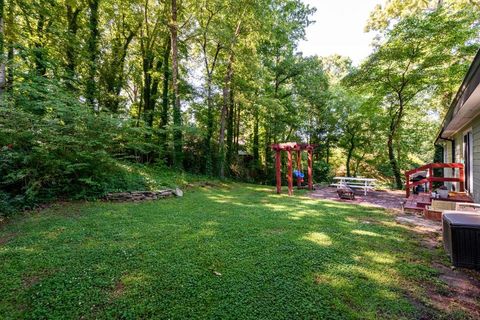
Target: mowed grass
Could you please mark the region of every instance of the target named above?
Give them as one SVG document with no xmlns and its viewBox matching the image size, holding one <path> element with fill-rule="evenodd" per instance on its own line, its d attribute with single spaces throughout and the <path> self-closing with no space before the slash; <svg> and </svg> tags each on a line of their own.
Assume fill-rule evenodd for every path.
<svg viewBox="0 0 480 320">
<path fill-rule="evenodd" d="M 115 319 L 163 318 L 170 319 L 405 319 L 446 316 L 429 307 L 427 290 L 439 285 L 436 271 L 430 268 L 432 257 L 441 253 L 423 248 L 413 234 L 399 225 L 384 211 L 297 196 L 275 195 L 272 188 L 241 184 L 228 184 L 214 188 L 200 188 L 187 190 L 184 197 L 141 203 L 84 203 L 57 205 L 50 209 L 18 217 L 0 229 L 0 318 Z"/>
</svg>

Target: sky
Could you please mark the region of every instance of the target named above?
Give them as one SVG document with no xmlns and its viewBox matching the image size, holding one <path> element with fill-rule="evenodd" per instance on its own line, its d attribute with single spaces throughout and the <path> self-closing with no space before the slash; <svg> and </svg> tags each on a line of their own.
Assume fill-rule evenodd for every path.
<svg viewBox="0 0 480 320">
<path fill-rule="evenodd" d="M 372 50 L 370 45 L 374 36 L 374 33 L 365 33 L 364 29 L 370 13 L 377 4 L 381 4 L 385 1 L 379 0 L 304 0 L 302 1 L 318 9 L 311 19 L 316 22 L 309 26 L 306 31 L 306 41 L 301 41 L 298 48 L 306 55 L 312 55 L 325 56 L 335 54 L 339 54 L 345 56 L 349 56 L 357 66 Z"/>
</svg>

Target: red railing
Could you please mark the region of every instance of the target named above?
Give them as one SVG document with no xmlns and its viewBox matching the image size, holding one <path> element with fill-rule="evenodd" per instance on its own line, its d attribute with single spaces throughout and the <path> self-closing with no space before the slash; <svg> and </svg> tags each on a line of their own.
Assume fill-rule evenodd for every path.
<svg viewBox="0 0 480 320">
<path fill-rule="evenodd" d="M 408 198 L 410 194 L 410 189 L 416 186 L 428 183 L 430 192 L 433 188 L 433 182 L 460 182 L 460 192 L 464 192 L 465 188 L 464 165 L 460 163 L 431 163 L 409 171 L 405 172 L 406 182 L 406 197 Z M 433 169 L 438 169 L 440 168 L 447 168 L 458 169 L 459 171 L 458 177 L 436 177 L 432 174 L 434 173 Z M 413 182 L 410 181 L 410 176 L 421 171 L 427 171 L 427 177 L 421 180 Z"/>
</svg>

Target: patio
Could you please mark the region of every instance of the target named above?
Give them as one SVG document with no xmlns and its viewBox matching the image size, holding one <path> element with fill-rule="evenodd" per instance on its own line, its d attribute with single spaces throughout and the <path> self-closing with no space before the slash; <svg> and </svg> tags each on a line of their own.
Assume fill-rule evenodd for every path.
<svg viewBox="0 0 480 320">
<path fill-rule="evenodd" d="M 395 190 L 379 190 L 369 191 L 365 196 L 362 191 L 356 191 L 354 200 L 339 199 L 336 187 L 324 187 L 314 191 L 310 195 L 311 197 L 317 199 L 325 199 L 334 201 L 343 202 L 362 205 L 375 207 L 388 209 L 400 212 L 405 199 L 405 195 L 403 191 Z"/>
</svg>

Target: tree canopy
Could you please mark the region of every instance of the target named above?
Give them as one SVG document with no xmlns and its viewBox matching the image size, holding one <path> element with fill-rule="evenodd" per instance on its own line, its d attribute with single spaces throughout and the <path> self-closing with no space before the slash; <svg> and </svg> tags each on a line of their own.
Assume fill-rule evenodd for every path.
<svg viewBox="0 0 480 320">
<path fill-rule="evenodd" d="M 326 180 L 337 171 L 351 175 L 374 175 L 402 187 L 402 170 L 432 159 L 435 132 L 479 45 L 479 25 L 480 9 L 477 3 L 468 0 L 422 1 L 388 1 L 374 10 L 366 27 L 377 34 L 372 53 L 360 66 L 354 66 L 349 58 L 336 55 L 328 57 L 304 56 L 297 47 L 311 21 L 315 9 L 298 0 L 171 0 L 167 1 L 147 0 L 0 0 L 0 7 L 0 207 L 29 207 L 38 202 L 61 196 L 85 197 L 98 195 L 112 189 L 126 189 L 122 163 L 129 162 L 186 170 L 190 172 L 272 184 L 274 177 L 270 144 L 292 140 L 315 144 L 315 180 Z"/>
</svg>

